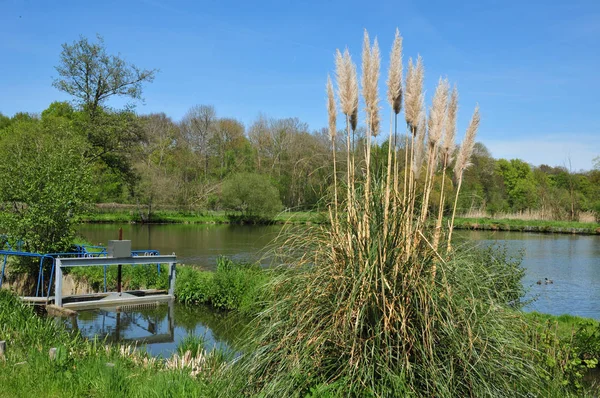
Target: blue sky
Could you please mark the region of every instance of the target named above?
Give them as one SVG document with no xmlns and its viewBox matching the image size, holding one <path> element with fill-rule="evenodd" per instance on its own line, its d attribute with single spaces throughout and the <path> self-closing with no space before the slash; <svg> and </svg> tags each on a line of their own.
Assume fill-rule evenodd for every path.
<svg viewBox="0 0 600 398">
<path fill-rule="evenodd" d="M 350 1 L 209 1 L 109 0 L 94 2 L 66 0 L 54 1 L 0 0 L 0 112 L 9 116 L 19 111 L 40 112 L 52 101 L 70 99 L 51 86 L 62 43 L 72 42 L 82 35 L 92 38 L 101 33 L 109 53 L 118 53 L 140 67 L 161 69 L 154 82 L 144 89 L 145 104 L 137 104 L 139 113 L 163 112 L 178 121 L 193 104 L 213 104 L 220 116 L 236 117 L 248 127 L 261 111 L 270 117 L 298 117 L 315 129 L 327 125 L 324 90 L 327 73 L 332 72 L 334 49 L 348 47 L 357 62 L 360 57 L 363 29 L 378 37 L 384 58 L 382 75 L 387 75 L 387 59 L 396 26 L 404 36 L 404 60 L 422 54 L 426 69 L 426 87 L 429 100 L 440 75 L 457 84 L 460 92 L 459 135 L 463 134 L 476 102 L 481 106 L 482 122 L 478 140 L 484 143 L 495 157 L 520 158 L 534 164 L 567 165 L 570 157 L 573 170 L 592 168 L 592 158 L 600 155 L 600 8 L 599 0 L 577 1 L 538 0 L 518 1 Z M 385 121 L 389 116 L 387 104 L 382 101 Z M 115 101 L 108 105 L 121 106 L 123 102 Z M 385 94 L 382 78 L 382 100 Z"/>
</svg>

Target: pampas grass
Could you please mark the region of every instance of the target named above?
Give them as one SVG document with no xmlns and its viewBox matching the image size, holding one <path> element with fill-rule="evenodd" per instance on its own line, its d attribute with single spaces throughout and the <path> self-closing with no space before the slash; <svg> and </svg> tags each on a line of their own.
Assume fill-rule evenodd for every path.
<svg viewBox="0 0 600 398">
<path fill-rule="evenodd" d="M 523 396 L 540 394 L 540 376 L 528 358 L 532 357 L 531 349 L 522 339 L 522 320 L 518 314 L 509 310 L 505 292 L 497 281 L 498 275 L 487 261 L 475 261 L 476 256 L 434 250 L 428 224 L 437 217 L 423 214 L 425 207 L 416 206 L 425 194 L 417 184 L 427 129 L 444 129 L 448 102 L 448 83 L 442 81 L 427 124 L 423 91 L 423 64 L 420 56 L 415 67 L 410 61 L 404 99 L 407 125 L 412 137 L 411 154 L 405 168 L 410 177 L 401 193 L 393 184 L 400 170 L 391 166 L 395 150 L 388 150 L 386 162 L 371 162 L 368 142 L 364 161 L 365 177 L 357 179 L 353 173 L 353 153 L 350 146 L 350 116 L 354 110 L 346 104 L 351 85 L 347 80 L 349 55 L 337 52 L 336 72 L 341 108 L 346 117 L 348 171 L 343 182 L 347 187 L 348 195 L 337 204 L 338 212 L 330 212 L 330 225 L 316 225 L 295 231 L 276 244 L 275 257 L 286 265 L 273 283 L 271 301 L 253 324 L 254 342 L 234 370 L 245 385 L 244 394 L 268 397 L 305 397 L 318 392 L 332 396 L 373 397 L 418 396 L 438 397 Z M 365 31 L 363 52 L 362 87 L 367 113 L 367 138 L 378 101 L 371 90 L 378 85 L 374 69 L 378 52 Z M 459 155 L 466 168 L 480 116 L 476 110 Z M 426 166 L 433 181 L 434 163 L 442 134 L 434 132 L 439 138 L 429 137 Z M 393 137 L 391 126 L 387 144 L 393 146 Z M 392 112 L 397 100 L 390 101 Z"/>
</svg>

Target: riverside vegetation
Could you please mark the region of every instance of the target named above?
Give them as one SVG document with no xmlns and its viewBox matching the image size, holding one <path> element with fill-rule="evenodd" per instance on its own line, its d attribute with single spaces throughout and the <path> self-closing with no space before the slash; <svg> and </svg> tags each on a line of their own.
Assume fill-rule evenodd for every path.
<svg viewBox="0 0 600 398">
<path fill-rule="evenodd" d="M 181 120 L 173 120 L 163 113 L 142 115 L 132 106 L 114 110 L 107 105 L 108 99 L 118 97 L 126 101 L 141 99 L 145 84 L 150 84 L 155 77 L 155 70 L 139 68 L 110 53 L 101 38 L 95 41 L 83 38 L 62 46 L 54 86 L 72 97 L 74 102 L 53 102 L 40 115 L 21 112 L 11 116 L 0 115 L 0 202 L 10 204 L 1 211 L 27 219 L 27 209 L 43 208 L 46 215 L 52 210 L 31 187 L 44 178 L 48 184 L 43 187 L 43 197 L 52 197 L 60 212 L 37 222 L 49 229 L 63 230 L 62 218 L 78 213 L 80 202 L 128 204 L 135 207 L 136 219 L 152 220 L 155 209 L 166 206 L 184 211 L 225 211 L 239 215 L 253 211 L 252 204 L 270 203 L 267 215 L 275 214 L 282 208 L 300 211 L 326 211 L 328 202 L 333 200 L 333 156 L 337 157 L 343 170 L 345 161 L 343 136 L 338 133 L 333 152 L 326 128 L 310 129 L 307 124 L 294 117 L 278 119 L 263 114 L 245 126 L 233 115 L 222 115 L 210 104 L 192 106 Z M 585 171 L 572 170 L 569 166 L 530 165 L 518 159 L 494 159 L 483 144 L 476 141 L 471 158 L 474 167 L 465 170 L 458 205 L 458 214 L 474 209 L 492 216 L 499 213 L 536 211 L 543 219 L 577 220 L 582 212 L 600 213 L 600 157 Z M 446 216 L 451 210 L 455 186 L 451 183 L 453 171 L 449 168 L 445 180 L 439 172 L 435 174 L 429 209 L 437 209 L 442 185 L 447 192 L 443 206 Z M 356 145 L 350 148 L 356 160 L 364 161 L 367 133 L 365 124 L 359 122 L 353 131 Z M 70 190 L 60 191 L 60 178 L 48 179 L 46 173 L 55 175 L 64 166 L 54 160 L 66 159 L 81 178 L 67 180 L 62 186 L 71 186 Z M 249 173 L 263 184 L 275 188 L 261 190 L 246 182 L 244 189 L 227 194 L 233 180 Z M 388 142 L 374 138 L 371 143 L 373 162 L 386 161 Z M 404 131 L 398 131 L 399 137 L 394 148 L 401 159 L 410 151 Z M 250 191 L 262 200 L 244 200 L 243 196 Z M 419 184 L 427 177 L 424 172 L 419 178 Z M 402 173 L 405 164 L 401 162 L 397 165 Z M 36 151 L 27 150 L 35 143 Z M 24 159 L 14 154 L 27 154 Z"/>
<path fill-rule="evenodd" d="M 0 298 L 0 336 L 14 343 L 7 359 L 1 363 L 0 381 L 8 393 L 26 391 L 43 396 L 44 388 L 59 395 L 69 390 L 80 396 L 134 395 L 153 387 L 162 395 L 327 397 L 340 396 L 429 396 L 562 397 L 588 394 L 582 381 L 584 370 L 597 364 L 598 325 L 592 323 L 564 340 L 557 329 L 521 312 L 522 269 L 500 251 L 479 252 L 464 245 L 453 247 L 452 240 L 456 210 L 461 204 L 460 188 L 466 184 L 480 118 L 477 107 L 458 151 L 454 146 L 459 92 L 440 78 L 429 111 L 425 110 L 423 59 L 409 60 L 404 80 L 401 36 L 397 33 L 391 53 L 387 86 L 391 117 L 389 134 L 383 134 L 378 91 L 381 58 L 377 39 L 373 43 L 365 31 L 360 89 L 357 69 L 348 51 L 336 52 L 336 91 L 328 79 L 329 148 L 332 184 L 327 184 L 327 223 L 289 229 L 287 235 L 275 245 L 276 270 L 264 271 L 254 266 L 238 266 L 223 259 L 215 274 L 195 274 L 193 269 L 177 287 L 180 298 L 243 310 L 256 315 L 250 324 L 246 344 L 238 358 L 228 359 L 225 355 L 193 352 L 161 362 L 120 349 L 78 340 L 47 321 L 33 317 L 33 313 L 4 292 Z M 365 102 L 364 131 L 359 132 L 359 90 Z M 62 344 L 65 348 L 51 362 L 46 352 L 49 346 Z M 398 133 L 398 117 L 403 107 L 407 134 Z M 142 283 L 147 276 L 131 271 L 131 284 Z M 338 101 L 343 118 L 344 131 L 337 131 Z M 445 212 L 451 217 L 447 228 L 442 221 Z M 375 144 L 381 132 L 385 144 Z"/>
</svg>

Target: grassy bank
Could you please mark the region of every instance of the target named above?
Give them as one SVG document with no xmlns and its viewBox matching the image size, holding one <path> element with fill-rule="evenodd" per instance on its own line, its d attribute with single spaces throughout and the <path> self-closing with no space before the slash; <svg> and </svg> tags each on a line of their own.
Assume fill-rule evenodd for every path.
<svg viewBox="0 0 600 398">
<path fill-rule="evenodd" d="M 454 224 L 455 229 L 474 230 L 507 231 L 576 234 L 600 235 L 600 223 L 590 222 L 535 220 L 481 218 L 465 218 L 457 217 Z M 196 211 L 160 210 L 153 213 L 151 218 L 143 222 L 150 223 L 205 224 L 220 224 L 239 223 L 237 216 L 229 214 L 223 211 Z M 79 218 L 81 223 L 141 223 L 142 219 L 137 211 L 129 208 L 108 207 L 99 207 Z M 277 224 L 291 223 L 298 224 L 319 224 L 328 222 L 326 214 L 318 212 L 283 212 L 273 218 L 272 223 Z"/>
<path fill-rule="evenodd" d="M 53 320 L 36 316 L 32 308 L 23 304 L 13 295 L 5 291 L 0 291 L 0 339 L 7 342 L 6 355 L 0 359 L 0 397 L 146 397 L 150 396 L 173 397 L 202 397 L 219 396 L 212 385 L 213 376 L 222 364 L 222 355 L 215 352 L 207 353 L 197 348 L 186 358 L 155 359 L 142 352 L 136 352 L 130 347 L 105 345 L 100 342 L 88 341 L 69 334 L 61 325 L 57 325 Z M 194 341 L 187 339 L 184 350 L 194 347 Z M 51 359 L 49 352 L 51 348 L 57 348 L 55 357 Z"/>
<path fill-rule="evenodd" d="M 197 211 L 161 210 L 153 212 L 150 218 L 142 219 L 139 212 L 134 209 L 128 208 L 114 207 L 108 208 L 102 207 L 98 207 L 79 218 L 79 222 L 86 223 L 168 223 L 191 224 L 218 224 L 241 223 L 239 215 L 221 211 L 202 210 Z M 283 212 L 274 216 L 270 222 L 275 224 L 292 223 L 302 224 L 309 223 L 321 223 L 326 221 L 325 214 L 317 212 Z"/>
<path fill-rule="evenodd" d="M 6 360 L 0 360 L 0 396 L 14 397 L 45 396 L 89 396 L 94 397 L 137 396 L 238 396 L 244 385 L 229 373 L 220 373 L 219 369 L 225 369 L 224 356 L 217 353 L 201 367 L 183 366 L 177 370 L 169 368 L 174 363 L 160 359 L 153 359 L 144 354 L 133 354 L 131 348 L 105 345 L 70 335 L 59 325 L 35 316 L 30 307 L 20 304 L 14 296 L 2 291 L 0 295 L 0 339 L 10 342 Z M 564 384 L 556 393 L 547 396 L 590 396 L 590 382 L 584 382 L 587 369 L 594 366 L 600 355 L 600 321 L 565 315 L 557 316 L 535 313 L 520 314 L 515 310 L 513 318 L 520 326 L 523 341 L 535 346 L 538 357 L 539 370 Z M 236 264 L 222 257 L 215 271 L 200 271 L 192 267 L 181 266 L 176 292 L 179 300 L 190 304 L 203 303 L 217 308 L 238 310 L 251 314 L 264 307 L 263 302 L 271 296 L 265 289 L 275 276 L 273 272 L 247 264 Z M 306 396 L 336 396 L 335 384 L 318 386 L 307 392 Z M 142 274 L 131 274 L 124 266 L 124 279 L 131 285 L 149 283 Z M 48 350 L 52 347 L 59 347 L 58 360 L 50 360 Z M 184 352 L 194 344 L 193 339 L 188 339 L 182 344 Z M 88 281 L 97 280 L 97 275 L 79 275 Z M 225 385 L 235 386 L 224 395 L 220 388 Z M 114 282 L 109 272 L 109 284 Z M 162 287 L 160 279 L 155 287 Z"/>
<path fill-rule="evenodd" d="M 475 218 L 456 218 L 454 226 L 456 229 L 475 230 L 505 231 L 528 232 L 554 233 L 575 234 L 600 235 L 600 223 L 586 223 L 566 221 L 527 220 L 509 219 Z"/>
</svg>

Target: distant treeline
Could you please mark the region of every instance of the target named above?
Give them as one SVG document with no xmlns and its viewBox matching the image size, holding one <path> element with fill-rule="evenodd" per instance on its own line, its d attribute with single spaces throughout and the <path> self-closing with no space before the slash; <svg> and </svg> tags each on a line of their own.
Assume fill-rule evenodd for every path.
<svg viewBox="0 0 600 398">
<path fill-rule="evenodd" d="M 247 127 L 233 117 L 220 117 L 212 105 L 193 106 L 180 121 L 174 121 L 163 113 L 140 115 L 131 110 L 96 109 L 93 114 L 83 108 L 79 109 L 66 102 L 54 102 L 39 115 L 19 112 L 10 118 L 0 114 L 0 145 L 9 140 L 27 140 L 32 131 L 48 136 L 50 140 L 60 132 L 74 137 L 91 170 L 93 182 L 89 199 L 97 203 L 111 202 L 136 204 L 148 211 L 159 205 L 177 206 L 183 209 L 229 209 L 245 211 L 247 191 L 260 188 L 256 195 L 269 195 L 265 184 L 276 187 L 282 206 L 296 210 L 322 210 L 332 190 L 333 176 L 331 143 L 326 129 L 310 131 L 307 124 L 296 118 L 276 119 L 261 115 Z M 534 166 L 517 159 L 494 159 L 482 143 L 477 142 L 472 159 L 473 166 L 465 172 L 459 207 L 462 211 L 475 210 L 493 213 L 534 211 L 543 217 L 564 220 L 576 220 L 581 212 L 600 212 L 600 158 L 591 171 L 574 171 L 564 167 Z M 387 143 L 380 145 L 374 142 L 372 150 L 375 158 L 384 161 L 387 151 Z M 360 127 L 352 145 L 358 157 L 365 151 Z M 224 196 L 222 190 L 227 181 L 235 181 L 237 191 Z M 337 169 L 340 176 L 346 171 L 345 156 L 337 156 L 342 162 Z M 405 140 L 399 138 L 398 157 L 404 158 Z M 346 150 L 346 142 L 339 141 L 336 148 L 341 153 Z M 446 189 L 453 191 L 453 181 L 447 180 Z M 244 189 L 239 188 L 248 179 L 249 186 Z M 360 173 L 361 166 L 359 162 L 355 165 Z M 441 178 L 435 188 L 440 189 Z"/>
</svg>

